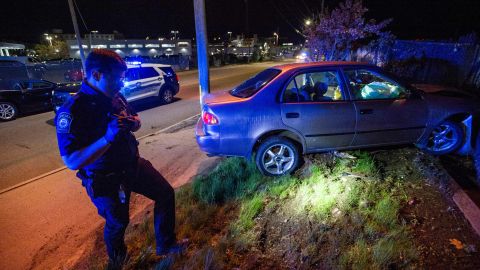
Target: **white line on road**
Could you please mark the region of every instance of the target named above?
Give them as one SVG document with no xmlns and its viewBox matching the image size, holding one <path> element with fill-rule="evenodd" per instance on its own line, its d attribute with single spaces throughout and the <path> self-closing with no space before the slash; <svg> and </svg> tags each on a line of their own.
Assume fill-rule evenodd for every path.
<svg viewBox="0 0 480 270">
<path fill-rule="evenodd" d="M 1 194 L 8 192 L 28 184 L 44 178 L 64 170 L 68 167 L 64 166 L 59 168 L 58 168 L 43 174 L 20 183 L 8 188 L 1 190 L 0 193 Z M 192 116 L 178 122 L 160 130 L 140 137 L 136 139 L 139 141 L 145 138 L 157 135 L 163 132 L 173 128 L 176 126 L 186 122 L 200 116 L 200 114 L 197 114 Z"/>
</svg>

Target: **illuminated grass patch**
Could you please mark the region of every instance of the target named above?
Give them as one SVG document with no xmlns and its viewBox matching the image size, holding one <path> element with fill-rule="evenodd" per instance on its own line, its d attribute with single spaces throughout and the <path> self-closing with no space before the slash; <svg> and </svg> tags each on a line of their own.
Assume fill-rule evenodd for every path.
<svg viewBox="0 0 480 270">
<path fill-rule="evenodd" d="M 189 238 L 195 251 L 184 257 L 176 257 L 157 264 L 157 268 L 166 266 L 177 269 L 203 269 L 213 267 L 229 269 L 241 266 L 260 250 L 266 258 L 282 261 L 286 255 L 291 263 L 286 268 L 316 268 L 322 264 L 325 268 L 342 269 L 384 269 L 393 266 L 406 265 L 416 257 L 409 233 L 398 217 L 400 208 L 405 198 L 402 181 L 380 179 L 378 165 L 373 156 L 366 152 L 353 152 L 355 159 L 337 158 L 332 155 L 325 155 L 312 162 L 305 175 L 300 170 L 295 175 L 276 178 L 265 177 L 257 171 L 254 164 L 238 158 L 229 158 L 223 161 L 209 174 L 195 179 L 193 183 L 180 188 L 176 193 L 177 211 L 177 234 L 179 238 Z M 148 255 L 154 242 L 149 236 L 144 246 L 137 246 L 138 255 L 134 256 L 131 265 L 144 267 L 148 263 L 152 266 L 152 259 Z"/>
</svg>

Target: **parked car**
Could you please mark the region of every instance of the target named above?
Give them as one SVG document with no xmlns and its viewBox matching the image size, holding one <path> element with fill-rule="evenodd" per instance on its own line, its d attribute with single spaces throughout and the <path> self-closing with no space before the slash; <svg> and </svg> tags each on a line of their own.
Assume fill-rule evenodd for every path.
<svg viewBox="0 0 480 270">
<path fill-rule="evenodd" d="M 70 84 L 57 84 L 45 80 L 17 79 L 0 79 L 0 121 L 7 121 L 15 119 L 19 114 L 28 113 L 39 111 L 51 110 L 52 106 L 51 102 L 52 92 L 56 89 L 62 89 L 66 91 L 71 91 L 74 89 L 78 88 L 78 85 Z"/>
<path fill-rule="evenodd" d="M 259 170 L 266 175 L 277 176 L 291 173 L 298 165 L 302 154 L 336 150 L 354 149 L 399 144 L 414 144 L 428 153 L 439 155 L 456 152 L 468 154 L 471 149 L 472 124 L 480 113 L 480 104 L 478 100 L 445 95 L 428 94 L 405 83 L 373 65 L 345 62 L 319 62 L 276 66 L 265 70 L 244 82 L 232 90 L 209 94 L 203 100 L 202 116 L 196 127 L 196 140 L 202 151 L 215 156 L 239 156 L 249 158 L 253 156 Z"/>
<path fill-rule="evenodd" d="M 22 73 L 26 75 L 19 77 L 25 77 L 33 79 L 42 79 L 46 72 L 46 65 L 42 63 L 33 57 L 21 56 L 0 56 L 0 77 L 9 77 L 7 78 L 17 77 L 18 73 Z M 2 76 L 5 71 L 9 74 L 6 76 Z"/>
<path fill-rule="evenodd" d="M 171 66 L 160 64 L 149 64 L 132 63 L 127 65 L 128 67 L 124 84 L 124 86 L 120 91 L 129 102 L 147 98 L 157 98 L 162 102 L 166 104 L 173 102 L 174 97 L 179 91 L 179 82 L 177 74 L 174 71 Z M 59 109 L 68 98 L 79 90 L 73 89 L 58 89 L 53 92 L 52 102 L 55 112 Z"/>
</svg>

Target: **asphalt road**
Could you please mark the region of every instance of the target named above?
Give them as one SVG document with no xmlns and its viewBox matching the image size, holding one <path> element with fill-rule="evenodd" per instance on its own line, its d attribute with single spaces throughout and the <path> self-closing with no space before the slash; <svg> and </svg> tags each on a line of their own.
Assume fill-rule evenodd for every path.
<svg viewBox="0 0 480 270">
<path fill-rule="evenodd" d="M 14 121 L 0 123 L 0 190 L 10 187 L 63 166 L 57 147 L 57 142 L 53 123 L 54 113 L 49 111 L 44 113 L 22 117 Z M 142 119 L 142 128 L 136 133 L 137 137 L 149 134 L 183 120 L 200 112 L 199 101 L 198 74 L 195 70 L 178 73 L 181 87 L 175 102 L 167 105 L 160 105 L 155 102 L 142 102 L 133 104 Z M 230 89 L 244 80 L 265 68 L 278 64 L 273 62 L 245 65 L 236 65 L 219 68 L 210 69 L 211 92 Z"/>
</svg>

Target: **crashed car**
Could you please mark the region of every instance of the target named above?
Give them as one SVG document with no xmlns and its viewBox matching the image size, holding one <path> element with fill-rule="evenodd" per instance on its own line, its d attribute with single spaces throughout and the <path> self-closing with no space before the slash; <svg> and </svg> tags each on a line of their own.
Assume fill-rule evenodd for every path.
<svg viewBox="0 0 480 270">
<path fill-rule="evenodd" d="M 401 144 L 413 144 L 431 154 L 440 155 L 455 152 L 463 154 L 471 153 L 472 143 L 472 134 L 479 128 L 475 125 L 480 111 L 480 104 L 478 99 L 455 95 L 427 93 L 407 84 L 376 66 L 352 62 L 319 62 L 317 63 L 291 64 L 272 67 L 263 71 L 229 91 L 219 92 L 206 95 L 203 101 L 202 116 L 196 125 L 196 140 L 201 150 L 211 156 L 239 156 L 249 158 L 253 157 L 259 170 L 265 175 L 277 176 L 291 173 L 298 166 L 302 154 L 339 150 L 345 150 Z"/>
</svg>

